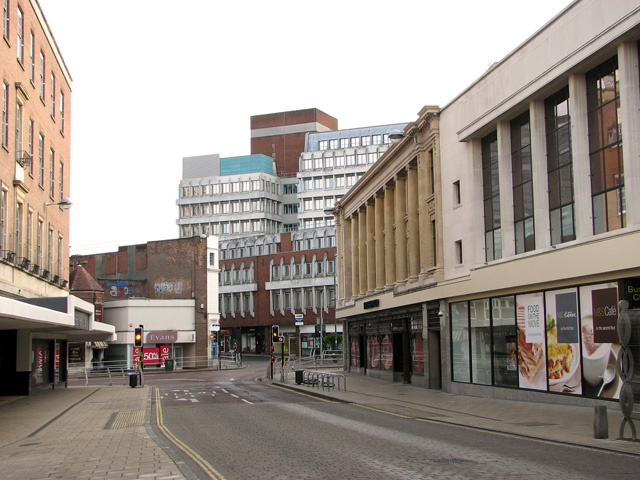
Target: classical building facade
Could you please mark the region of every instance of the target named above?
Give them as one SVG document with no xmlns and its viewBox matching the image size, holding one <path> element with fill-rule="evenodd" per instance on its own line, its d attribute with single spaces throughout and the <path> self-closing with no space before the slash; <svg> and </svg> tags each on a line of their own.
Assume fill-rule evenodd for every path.
<svg viewBox="0 0 640 480">
<path fill-rule="evenodd" d="M 439 131 L 439 107 L 427 106 L 422 109 L 418 120 L 391 134 L 396 143 L 363 175 L 361 180 L 336 204 L 333 212 L 337 219 L 338 265 L 338 315 L 345 324 L 348 369 L 369 375 L 394 380 L 412 381 L 435 387 L 440 387 L 439 356 L 439 329 L 426 342 L 433 341 L 434 372 L 425 372 L 424 354 L 431 352 L 423 343 L 423 327 L 426 332 L 427 319 L 434 314 L 438 321 L 439 302 L 432 305 L 417 300 L 410 293 L 430 288 L 443 278 L 443 268 L 441 243 L 442 231 L 439 200 L 440 196 L 438 135 Z"/>
<path fill-rule="evenodd" d="M 113 328 L 95 321 L 93 305 L 69 295 L 69 251 L 70 121 L 71 77 L 38 2 L 34 0 L 4 2 L 2 12 L 2 39 L 0 43 L 0 85 L 2 89 L 0 135 L 0 331 L 0 394 L 24 394 L 66 384 L 67 342 L 115 339 Z"/>
<path fill-rule="evenodd" d="M 414 202 L 408 211 L 398 210 L 394 220 L 404 219 L 408 227 L 394 248 L 408 251 L 406 264 L 396 251 L 393 275 L 385 282 L 370 273 L 391 265 L 389 258 L 377 263 L 370 244 L 377 245 L 380 228 L 375 221 L 379 188 L 394 179 L 393 172 L 371 170 L 336 207 L 342 225 L 338 236 L 339 316 L 348 323 L 350 368 L 363 370 L 362 362 L 374 355 L 383 370 L 397 371 L 396 361 L 406 366 L 406 358 L 398 354 L 394 318 L 385 332 L 368 330 L 378 316 L 389 315 L 394 304 L 423 306 L 405 317 L 422 322 L 414 333 L 423 338 L 425 372 L 435 372 L 432 362 L 440 362 L 441 387 L 450 392 L 539 401 L 591 405 L 628 396 L 640 381 L 637 368 L 628 371 L 628 362 L 637 366 L 639 351 L 640 229 L 640 91 L 639 73 L 640 7 L 637 1 L 622 1 L 604 5 L 599 1 L 581 0 L 570 5 L 440 110 L 435 175 L 436 236 L 421 235 L 427 228 L 422 195 L 407 194 Z M 425 283 L 423 251 L 436 250 L 434 276 Z M 430 353 L 434 331 L 439 331 L 439 358 Z M 380 166 L 392 161 L 393 147 L 378 161 Z M 415 382 L 418 366 L 411 362 L 411 380 Z M 410 228 L 418 207 L 418 227 Z M 393 293 L 384 294 L 385 285 L 392 285 Z M 411 187 L 411 175 L 407 174 L 406 189 Z M 395 181 L 396 199 L 402 187 Z M 438 386 L 438 382 L 427 381 L 424 386 Z M 373 374 L 370 362 L 365 373 Z M 418 347 L 409 353 L 420 355 Z"/>
</svg>

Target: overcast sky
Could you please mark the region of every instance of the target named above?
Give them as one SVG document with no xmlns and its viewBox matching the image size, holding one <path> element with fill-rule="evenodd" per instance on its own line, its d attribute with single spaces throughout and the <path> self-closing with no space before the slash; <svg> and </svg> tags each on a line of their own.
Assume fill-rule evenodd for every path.
<svg viewBox="0 0 640 480">
<path fill-rule="evenodd" d="M 227 0 L 38 0 L 73 78 L 71 101 L 71 224 L 70 245 L 72 254 L 111 251 L 119 246 L 178 237 L 176 201 L 183 157 L 216 153 L 224 157 L 250 154 L 250 116 L 315 107 L 337 118 L 341 129 L 414 121 L 424 104 L 444 106 L 485 71 L 490 64 L 503 58 L 568 5 L 571 0 L 442 0 L 241 1 Z"/>
</svg>

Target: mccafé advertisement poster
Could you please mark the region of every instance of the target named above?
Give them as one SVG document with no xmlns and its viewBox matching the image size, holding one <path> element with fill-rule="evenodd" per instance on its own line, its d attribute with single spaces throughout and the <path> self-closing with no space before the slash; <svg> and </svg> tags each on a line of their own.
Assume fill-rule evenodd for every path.
<svg viewBox="0 0 640 480">
<path fill-rule="evenodd" d="M 600 398 L 618 399 L 622 385 L 617 366 L 617 361 L 620 350 L 620 346 L 617 331 L 618 309 L 618 286 L 616 282 L 580 287 L 581 339 L 583 390 L 584 396 Z"/>
<path fill-rule="evenodd" d="M 580 330 L 578 304 L 578 292 L 576 288 L 546 292 L 545 296 L 546 310 L 546 334 L 548 359 L 547 364 L 547 375 L 549 386 L 549 391 L 575 395 L 582 395 L 582 389 Z"/>
</svg>

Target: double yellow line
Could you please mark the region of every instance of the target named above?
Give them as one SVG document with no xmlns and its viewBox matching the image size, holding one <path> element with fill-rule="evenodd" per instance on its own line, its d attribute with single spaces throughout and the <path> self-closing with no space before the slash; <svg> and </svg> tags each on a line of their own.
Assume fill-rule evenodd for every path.
<svg viewBox="0 0 640 480">
<path fill-rule="evenodd" d="M 162 432 L 164 436 L 196 463 L 212 480 L 226 480 L 223 476 L 196 452 L 170 432 L 163 422 L 162 406 L 161 405 L 159 389 L 155 387 L 156 419 L 158 429 Z"/>
</svg>

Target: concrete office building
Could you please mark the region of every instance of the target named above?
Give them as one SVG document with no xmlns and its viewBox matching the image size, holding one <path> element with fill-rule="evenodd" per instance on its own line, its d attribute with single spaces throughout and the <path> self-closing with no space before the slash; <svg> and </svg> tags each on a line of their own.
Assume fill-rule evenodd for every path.
<svg viewBox="0 0 640 480">
<path fill-rule="evenodd" d="M 66 384 L 67 343 L 74 341 L 97 341 L 115 338 L 113 328 L 95 321 L 93 305 L 69 295 L 69 255 L 70 129 L 71 77 L 38 2 L 34 0 L 4 2 L 2 13 L 2 40 L 0 44 L 1 119 L 0 130 L 0 331 L 0 394 L 25 394 Z"/>
<path fill-rule="evenodd" d="M 546 402 L 592 405 L 618 398 L 633 403 L 633 390 L 638 388 L 640 259 L 640 87 L 639 74 L 640 6 L 636 0 L 603 3 L 595 0 L 578 0 L 567 7 L 440 110 L 434 170 L 436 227 L 430 236 L 421 194 L 404 216 L 401 208 L 416 197 L 403 193 L 397 169 L 371 170 L 335 207 L 341 224 L 338 228 L 339 316 L 346 324 L 350 349 L 349 369 L 458 393 Z M 385 185 L 395 185 L 396 221 L 405 218 L 407 255 L 395 255 L 394 277 L 378 278 L 391 262 L 377 261 L 378 238 L 384 238 L 385 256 L 404 241 L 386 247 L 390 225 L 377 222 L 378 207 L 388 198 Z M 406 189 L 429 181 L 428 169 L 420 169 L 421 152 L 417 152 L 417 180 L 407 170 Z M 412 323 L 423 348 L 406 349 L 405 335 L 415 336 L 413 327 L 396 330 L 396 320 Z M 406 157 L 392 147 L 378 164 L 401 164 Z M 425 359 L 424 374 L 420 377 L 411 355 Z M 368 322 L 386 318 L 389 325 L 370 329 Z M 405 129 L 405 143 L 416 134 L 411 125 Z M 423 275 L 425 265 L 435 269 L 431 278 Z M 404 367 L 403 375 L 395 375 L 398 363 Z M 392 314 L 403 307 L 407 311 L 400 317 Z M 374 271 L 357 269 L 363 262 Z"/>
</svg>

